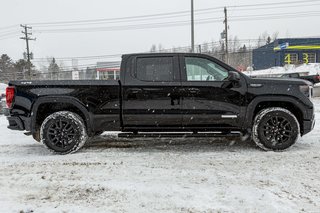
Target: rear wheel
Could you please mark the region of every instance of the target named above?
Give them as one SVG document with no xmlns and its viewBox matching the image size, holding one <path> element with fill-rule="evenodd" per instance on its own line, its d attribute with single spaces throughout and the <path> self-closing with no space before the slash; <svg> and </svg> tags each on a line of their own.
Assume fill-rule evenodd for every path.
<svg viewBox="0 0 320 213">
<path fill-rule="evenodd" d="M 252 138 L 256 145 L 265 150 L 272 150 L 277 151 L 284 150 L 288 148 L 294 144 L 299 138 L 300 130 L 299 123 L 296 117 L 288 110 L 283 108 L 277 107 L 271 107 L 263 110 L 258 113 L 255 118 L 254 123 L 252 134 Z"/>
<path fill-rule="evenodd" d="M 88 138 L 85 125 L 83 119 L 77 114 L 72 112 L 66 111 L 59 111 L 61 112 L 56 112 L 48 116 L 43 122 L 40 129 L 40 137 L 41 141 L 48 149 L 54 153 L 61 154 L 66 154 L 73 153 L 80 149 L 84 145 Z"/>
</svg>

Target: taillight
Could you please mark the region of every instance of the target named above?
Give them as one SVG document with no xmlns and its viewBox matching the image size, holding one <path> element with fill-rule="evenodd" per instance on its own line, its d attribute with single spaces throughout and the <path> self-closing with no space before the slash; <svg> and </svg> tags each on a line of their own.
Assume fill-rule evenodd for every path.
<svg viewBox="0 0 320 213">
<path fill-rule="evenodd" d="M 12 106 L 12 105 L 14 98 L 15 92 L 15 88 L 11 86 L 10 86 L 6 88 L 6 103 L 8 108 L 11 108 Z"/>
</svg>

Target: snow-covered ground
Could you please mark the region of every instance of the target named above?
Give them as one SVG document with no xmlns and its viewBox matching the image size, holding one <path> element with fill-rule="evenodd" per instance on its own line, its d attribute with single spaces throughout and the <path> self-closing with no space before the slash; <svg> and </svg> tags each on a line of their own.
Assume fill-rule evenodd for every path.
<svg viewBox="0 0 320 213">
<path fill-rule="evenodd" d="M 6 128 L 7 123 L 4 116 L 0 117 L 0 212 L 149 212 L 284 212 L 320 212 L 320 139 L 319 135 L 320 125 L 320 99 L 315 99 L 317 124 L 314 131 L 305 136 L 295 145 L 290 149 L 284 152 L 263 152 L 252 144 L 247 144 L 238 140 L 222 139 L 176 139 L 172 140 L 164 139 L 137 140 L 133 141 L 117 138 L 115 134 L 107 135 L 95 139 L 76 154 L 62 156 L 50 154 L 41 144 L 33 141 L 31 137 L 24 136 L 22 132 L 11 131 Z"/>
</svg>

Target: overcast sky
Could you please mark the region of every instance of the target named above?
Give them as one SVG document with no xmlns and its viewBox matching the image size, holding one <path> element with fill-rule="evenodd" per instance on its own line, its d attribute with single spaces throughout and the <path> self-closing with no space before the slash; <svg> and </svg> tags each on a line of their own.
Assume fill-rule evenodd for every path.
<svg viewBox="0 0 320 213">
<path fill-rule="evenodd" d="M 6 39 L 1 39 L 1 35 L 14 31 L 21 32 L 20 27 L 4 28 L 13 25 L 44 22 L 71 21 L 94 19 L 105 19 L 122 17 L 135 16 L 190 10 L 190 0 L 116 0 L 56 0 L 52 1 L 46 0 L 1 0 L 0 25 L 0 54 L 6 53 L 15 60 L 22 57 L 22 53 L 25 49 L 25 42 L 19 39 L 19 35 Z M 176 46 L 185 46 L 190 45 L 190 26 L 177 26 L 165 28 L 132 30 L 89 32 L 81 33 L 77 32 L 67 33 L 41 33 L 40 27 L 33 27 L 34 35 L 38 40 L 30 42 L 30 48 L 36 58 L 55 57 L 70 57 L 114 54 L 146 51 L 150 49 L 152 44 L 160 44 L 167 49 Z M 289 4 L 285 9 L 284 5 L 271 7 L 270 9 L 248 10 L 234 7 L 229 9 L 229 17 L 238 16 L 280 13 L 300 13 L 304 12 L 316 15 L 306 16 L 302 15 L 297 18 L 285 19 L 257 20 L 253 18 L 249 21 L 229 21 L 229 35 L 236 36 L 240 39 L 257 39 L 259 35 L 266 31 L 271 34 L 278 31 L 280 37 L 297 37 L 320 36 L 320 29 L 319 25 L 320 15 L 320 1 L 314 2 L 309 6 L 302 6 L 307 4 Z M 224 26 L 222 22 L 195 25 L 195 42 L 200 43 L 213 41 L 218 41 Z M 224 6 L 293 1 L 295 0 L 284 0 L 274 1 L 258 0 L 254 1 L 246 0 L 194 0 L 196 10 Z M 197 16 L 196 19 L 223 18 L 223 9 L 221 9 Z M 172 19 L 147 20 L 138 23 L 154 23 L 172 21 L 190 20 L 189 16 Z M 109 24 L 93 26 L 78 26 L 82 28 L 91 27 L 102 27 L 134 24 L 135 23 L 123 23 Z"/>
</svg>

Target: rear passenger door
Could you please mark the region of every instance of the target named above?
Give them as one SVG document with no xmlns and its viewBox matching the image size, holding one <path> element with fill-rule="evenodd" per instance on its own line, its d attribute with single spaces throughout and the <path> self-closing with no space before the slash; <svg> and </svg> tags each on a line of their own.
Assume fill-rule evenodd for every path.
<svg viewBox="0 0 320 213">
<path fill-rule="evenodd" d="M 167 127 L 174 127 L 181 126 L 182 121 L 181 108 L 181 103 L 179 90 L 181 86 L 179 67 L 179 60 L 177 55 L 172 54 L 163 56 L 159 55 L 149 56 L 136 56 L 132 61 L 130 75 L 126 74 L 125 85 L 123 85 L 123 123 L 124 127 L 156 128 Z"/>
</svg>

